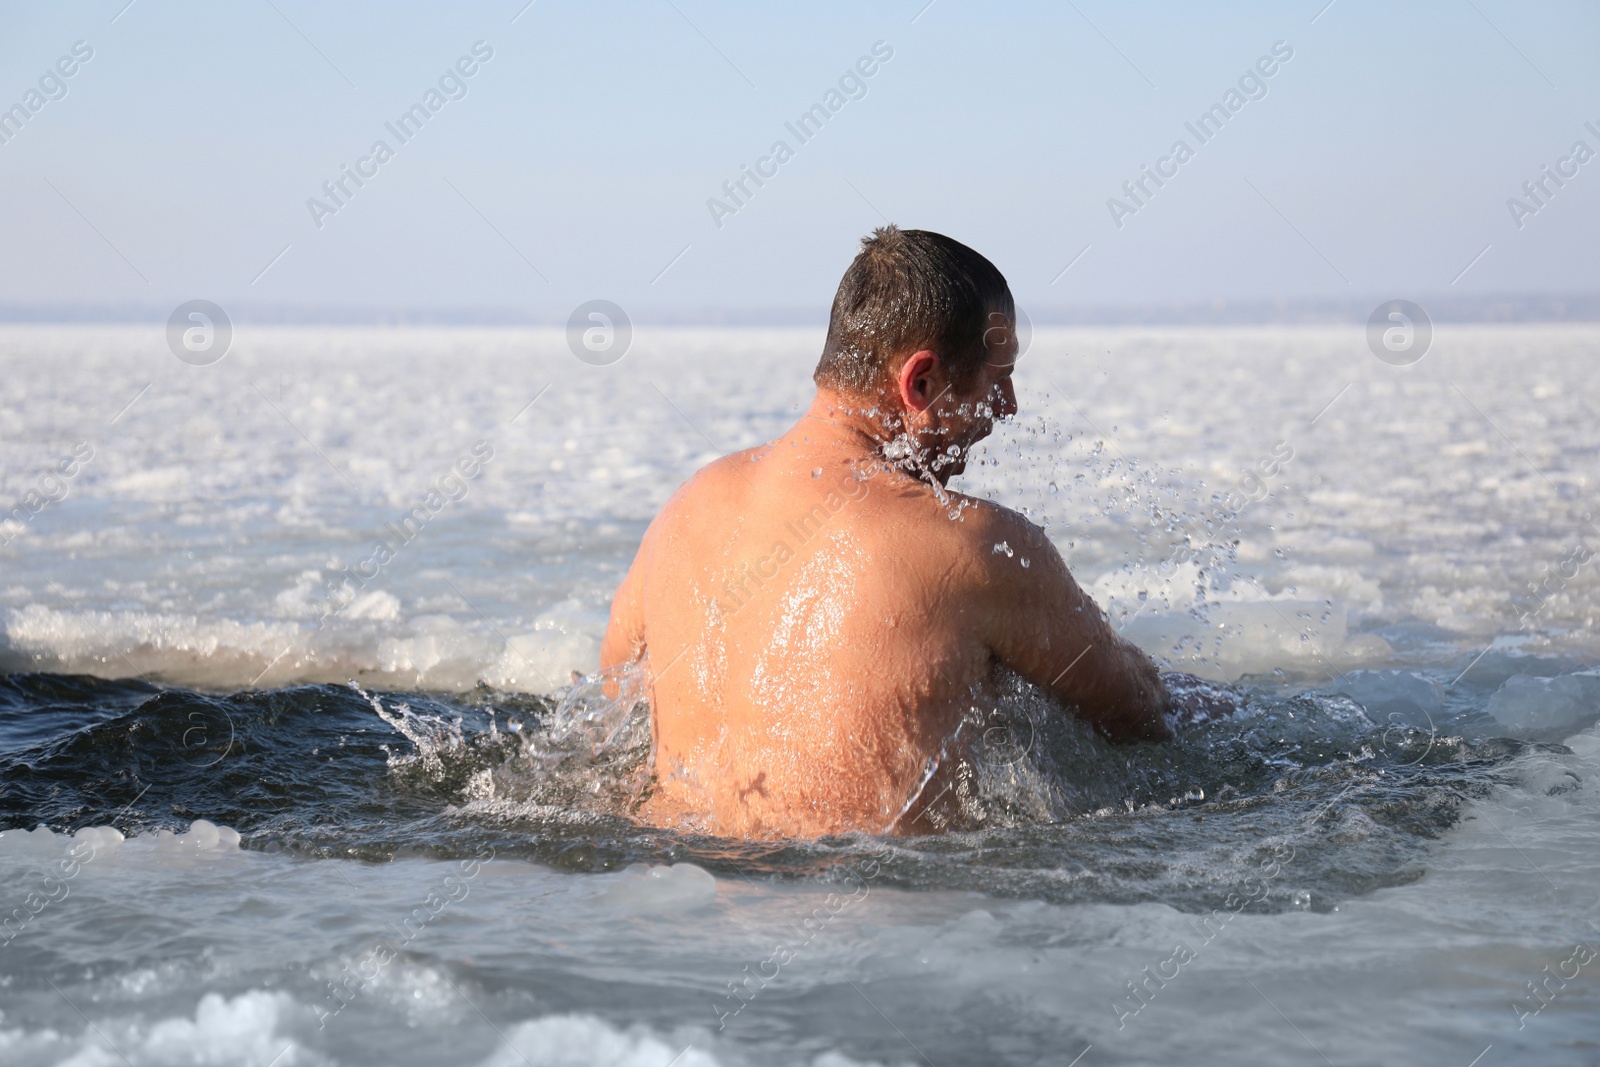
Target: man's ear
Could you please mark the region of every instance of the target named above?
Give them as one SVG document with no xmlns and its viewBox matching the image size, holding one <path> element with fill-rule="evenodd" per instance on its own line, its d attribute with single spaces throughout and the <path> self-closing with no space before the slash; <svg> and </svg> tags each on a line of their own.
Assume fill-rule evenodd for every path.
<svg viewBox="0 0 1600 1067">
<path fill-rule="evenodd" d="M 937 398 L 945 387 L 943 369 L 938 355 L 930 350 L 919 350 L 906 357 L 897 376 L 897 381 L 900 399 L 906 410 L 919 413 L 925 411 Z"/>
</svg>

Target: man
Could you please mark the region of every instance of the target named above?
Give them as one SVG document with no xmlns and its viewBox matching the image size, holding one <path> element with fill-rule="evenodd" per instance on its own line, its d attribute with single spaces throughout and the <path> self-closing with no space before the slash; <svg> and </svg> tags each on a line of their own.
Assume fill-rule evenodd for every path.
<svg viewBox="0 0 1600 1067">
<path fill-rule="evenodd" d="M 807 837 L 851 831 L 918 833 L 950 825 L 954 780 L 964 757 L 962 724 L 997 704 L 1003 668 L 1031 680 L 1114 740 L 1167 738 L 1170 699 L 1152 661 L 1113 631 L 1040 528 L 1006 508 L 944 488 L 964 467 L 968 450 L 1017 409 L 1011 378 L 1017 353 L 1013 300 L 1003 276 L 986 258 L 946 236 L 887 226 L 868 237 L 839 284 L 810 410 L 780 439 L 708 464 L 679 489 L 652 523 L 614 600 L 601 666 L 629 665 L 647 654 L 656 782 L 639 816 L 658 825 L 734 837 Z"/>
</svg>

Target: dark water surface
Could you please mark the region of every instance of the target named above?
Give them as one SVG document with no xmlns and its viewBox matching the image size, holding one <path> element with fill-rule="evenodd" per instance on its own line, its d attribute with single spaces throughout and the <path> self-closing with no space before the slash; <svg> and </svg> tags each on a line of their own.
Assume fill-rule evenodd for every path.
<svg viewBox="0 0 1600 1067">
<path fill-rule="evenodd" d="M 58 832 L 111 824 L 130 835 L 185 828 L 197 818 L 236 829 L 246 849 L 381 862 L 398 856 L 461 859 L 486 850 L 572 872 L 609 871 L 635 863 L 692 862 L 718 874 L 810 879 L 881 843 L 860 834 L 813 843 L 741 843 L 640 827 L 625 816 L 645 769 L 648 720 L 641 707 L 608 706 L 592 684 L 557 698 L 476 691 L 464 694 L 367 694 L 353 686 L 309 685 L 271 691 L 218 694 L 77 676 L 14 673 L 0 682 L 0 828 L 48 827 Z M 1508 738 L 1472 690 L 1452 694 L 1448 708 L 1412 726 L 1398 712 L 1366 709 L 1346 695 L 1245 686 L 1246 708 L 1238 716 L 1202 725 L 1165 744 L 1110 745 L 1025 691 L 1008 698 L 1008 724 L 988 731 L 975 767 L 980 804 L 970 828 L 944 835 L 896 841 L 882 883 L 916 889 L 962 889 L 1062 903 L 1159 901 L 1196 911 L 1215 907 L 1272 848 L 1294 847 L 1302 906 L 1329 908 L 1340 899 L 1421 878 L 1433 842 L 1457 822 L 1464 801 L 1483 796 L 1531 756 L 1564 752 L 1560 745 Z"/>
</svg>

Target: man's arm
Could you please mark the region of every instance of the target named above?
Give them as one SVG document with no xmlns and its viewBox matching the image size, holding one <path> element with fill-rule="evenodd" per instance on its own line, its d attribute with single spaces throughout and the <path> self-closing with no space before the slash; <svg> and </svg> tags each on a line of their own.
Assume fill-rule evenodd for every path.
<svg viewBox="0 0 1600 1067">
<path fill-rule="evenodd" d="M 988 645 L 999 660 L 1078 710 L 1079 714 L 1112 740 L 1163 740 L 1173 736 L 1166 717 L 1170 699 L 1155 665 L 1144 652 L 1114 632 L 1098 605 L 1076 583 L 1054 546 L 1039 527 L 1009 510 L 987 503 L 980 505 L 972 531 L 985 585 L 979 594 Z M 994 552 L 994 546 L 1003 543 L 1012 551 Z"/>
<path fill-rule="evenodd" d="M 621 664 L 627 664 L 636 660 L 645 649 L 645 637 L 642 584 L 644 550 L 643 545 L 613 598 L 608 626 L 601 648 L 600 665 L 602 670 Z"/>
</svg>

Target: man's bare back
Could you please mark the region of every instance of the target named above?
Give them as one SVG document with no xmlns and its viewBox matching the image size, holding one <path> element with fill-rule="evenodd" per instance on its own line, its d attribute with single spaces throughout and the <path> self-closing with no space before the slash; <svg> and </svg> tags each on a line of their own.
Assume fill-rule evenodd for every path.
<svg viewBox="0 0 1600 1067">
<path fill-rule="evenodd" d="M 936 807 L 961 756 L 951 745 L 964 718 L 995 706 L 999 671 L 1009 668 L 1050 692 L 1114 739 L 1166 737 L 1167 694 L 1150 660 L 1114 633 L 1039 528 L 1013 512 L 942 488 L 963 465 L 967 449 L 1016 408 L 1010 380 L 1016 347 L 1009 333 L 992 359 L 963 381 L 930 349 L 907 354 L 889 392 L 872 400 L 822 386 L 809 412 L 781 439 L 709 464 L 679 490 L 652 523 L 614 602 L 601 666 L 648 658 L 656 783 L 639 816 L 655 824 L 732 837 L 808 837 L 849 831 L 918 832 L 943 823 Z"/>
</svg>

